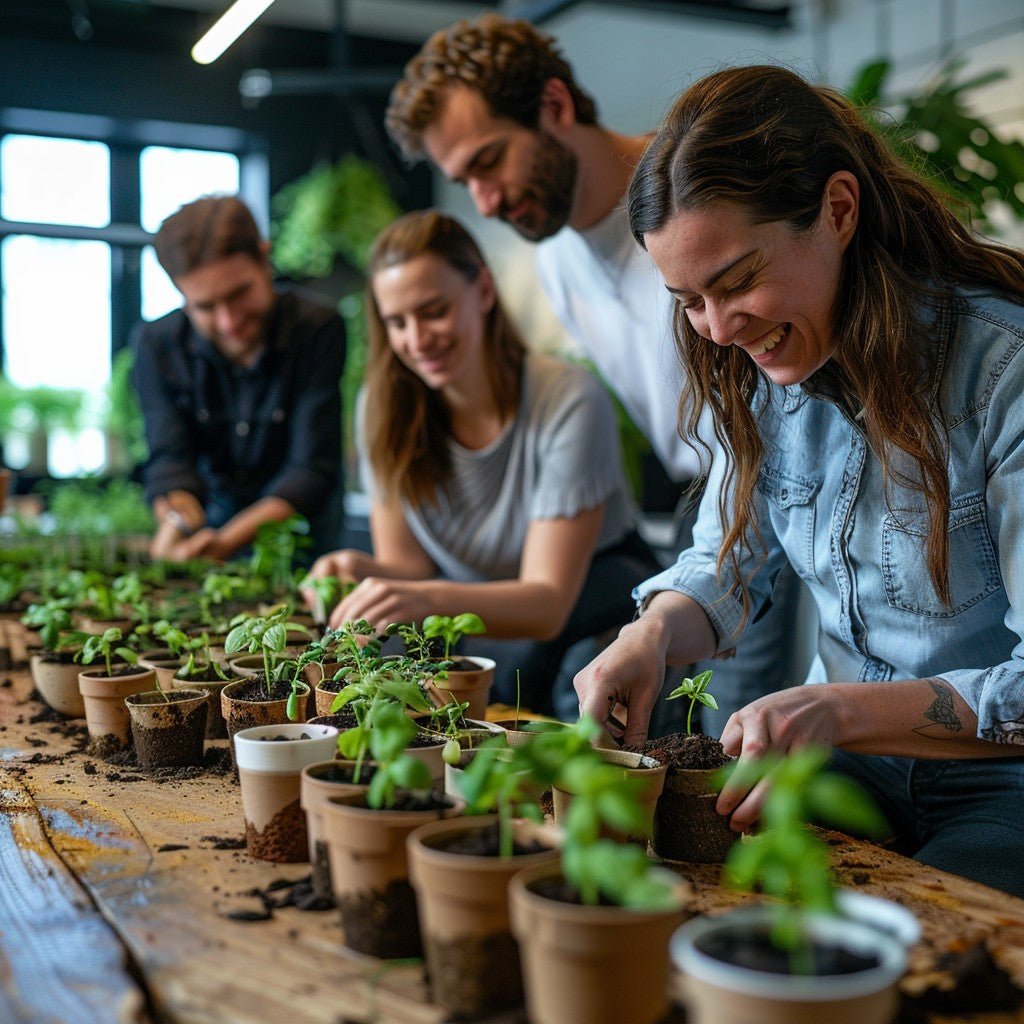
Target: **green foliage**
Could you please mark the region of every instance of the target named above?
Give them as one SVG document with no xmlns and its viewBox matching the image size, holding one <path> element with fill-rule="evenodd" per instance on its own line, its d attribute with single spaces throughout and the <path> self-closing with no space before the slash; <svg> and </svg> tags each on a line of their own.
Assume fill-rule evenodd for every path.
<svg viewBox="0 0 1024 1024">
<path fill-rule="evenodd" d="M 116 478 L 105 484 L 98 480 L 49 482 L 39 487 L 46 497 L 48 510 L 54 521 L 53 533 L 58 536 L 107 536 L 125 534 L 149 534 L 154 526 L 154 521 L 140 485 L 126 479 Z"/>
<path fill-rule="evenodd" d="M 674 690 L 667 695 L 666 699 L 673 699 L 685 697 L 689 700 L 689 705 L 686 722 L 686 729 L 687 735 L 691 735 L 692 716 L 695 706 L 699 703 L 716 711 L 718 707 L 716 699 L 707 690 L 710 684 L 713 674 L 712 670 L 706 670 L 691 678 L 684 678 Z"/>
<path fill-rule="evenodd" d="M 429 771 L 424 763 L 408 754 L 406 749 L 416 733 L 416 726 L 398 703 L 386 702 L 379 707 L 374 717 L 373 727 L 369 733 L 369 751 L 377 767 L 367 790 L 367 805 L 377 808 L 394 806 L 396 789 L 429 790 L 433 784 Z"/>
<path fill-rule="evenodd" d="M 317 578 L 308 573 L 299 583 L 299 590 L 312 590 L 314 597 L 314 605 L 312 609 L 312 614 L 315 622 L 322 625 L 327 623 L 330 612 L 340 599 L 343 591 L 343 582 L 336 576 L 331 574 Z"/>
<path fill-rule="evenodd" d="M 31 604 L 22 618 L 22 623 L 39 631 L 40 640 L 46 650 L 54 651 L 83 642 L 87 634 L 74 630 L 71 610 L 75 605 L 74 601 L 66 597 L 55 597 L 43 602 Z"/>
<path fill-rule="evenodd" d="M 131 381 L 131 374 L 134 363 L 134 354 L 130 348 L 124 346 L 112 359 L 111 374 L 106 391 L 106 406 L 105 423 L 106 429 L 120 440 L 132 466 L 145 462 L 148 456 L 148 447 L 145 437 L 144 421 L 137 393 Z"/>
<path fill-rule="evenodd" d="M 426 641 L 439 638 L 443 640 L 443 658 L 448 659 L 452 651 L 464 635 L 479 635 L 485 632 L 486 628 L 480 617 L 472 613 L 462 613 L 455 616 L 431 615 L 425 618 L 422 625 L 422 635 Z"/>
<path fill-rule="evenodd" d="M 502 856 L 512 856 L 512 823 L 516 816 L 537 817 L 537 806 L 530 807 L 533 794 L 554 784 L 574 794 L 562 828 L 561 867 L 566 878 L 579 892 L 583 903 L 596 904 L 602 897 L 622 906 L 653 907 L 674 905 L 672 889 L 652 870 L 653 865 L 639 845 L 602 838 L 602 829 L 609 828 L 625 834 L 642 835 L 647 825 L 637 799 L 645 783 L 606 761 L 592 745 L 601 730 L 591 718 L 585 716 L 572 725 L 555 731 L 538 733 L 529 743 L 514 747 L 503 746 L 503 739 L 485 742 L 463 774 L 462 791 L 468 803 L 467 814 L 498 810 Z"/>
<path fill-rule="evenodd" d="M 281 189 L 271 200 L 272 261 L 281 272 L 292 277 L 323 277 L 329 275 L 339 255 L 355 268 L 365 270 L 370 248 L 379 231 L 399 215 L 400 209 L 391 196 L 384 180 L 372 163 L 351 154 L 332 165 L 321 165 Z"/>
<path fill-rule="evenodd" d="M 774 755 L 752 760 L 741 760 L 721 770 L 720 782 L 729 779 L 747 788 L 766 778 L 769 787 L 763 804 L 761 818 L 756 835 L 731 847 L 723 869 L 723 880 L 729 887 L 761 892 L 778 900 L 771 936 L 777 947 L 790 951 L 793 973 L 809 973 L 809 953 L 801 925 L 803 911 L 815 910 L 830 913 L 835 911 L 835 890 L 828 844 L 808 826 L 812 821 L 877 838 L 887 833 L 887 822 L 862 788 L 854 781 L 842 775 L 822 770 L 829 757 L 827 749 L 807 748 L 782 757 Z"/>
<path fill-rule="evenodd" d="M 131 665 L 137 664 L 137 655 L 131 648 L 123 644 L 124 635 L 120 628 L 111 627 L 98 635 L 89 635 L 85 637 L 81 650 L 76 653 L 75 659 L 83 664 L 89 664 L 102 657 L 104 661 L 107 676 L 111 676 L 115 657 Z"/>
<path fill-rule="evenodd" d="M 239 615 L 232 620 L 232 627 L 225 639 L 225 652 L 231 654 L 244 650 L 262 655 L 264 666 L 264 681 L 268 696 L 274 683 L 294 671 L 294 661 L 283 656 L 288 640 L 288 634 L 298 632 L 308 635 L 308 631 L 302 623 L 287 621 L 292 609 L 287 605 L 282 605 L 265 616 Z M 289 719 L 296 722 L 299 718 L 299 703 L 309 692 L 294 672 L 291 681 L 291 692 L 288 700 L 287 713 Z"/>
<path fill-rule="evenodd" d="M 872 61 L 861 68 L 847 92 L 853 101 L 865 108 L 864 116 L 888 141 L 896 153 L 909 165 L 929 179 L 957 205 L 962 206 L 977 229 L 990 234 L 995 228 L 990 215 L 1001 203 L 1020 221 L 1024 216 L 1024 143 L 1014 138 L 1004 142 L 990 122 L 970 112 L 968 93 L 1007 77 L 1007 70 L 994 70 L 963 81 L 956 81 L 967 61 L 961 58 L 950 61 L 924 89 L 910 94 L 886 94 L 886 83 L 891 67 L 887 60 Z M 893 111 L 889 117 L 879 113 L 879 107 Z"/>
<path fill-rule="evenodd" d="M 303 549 L 311 546 L 308 521 L 300 515 L 294 515 L 283 521 L 266 522 L 260 525 L 253 543 L 249 566 L 253 575 L 264 581 L 270 592 L 280 596 L 291 594 L 295 590 L 296 584 L 294 573 L 297 555 Z"/>
</svg>

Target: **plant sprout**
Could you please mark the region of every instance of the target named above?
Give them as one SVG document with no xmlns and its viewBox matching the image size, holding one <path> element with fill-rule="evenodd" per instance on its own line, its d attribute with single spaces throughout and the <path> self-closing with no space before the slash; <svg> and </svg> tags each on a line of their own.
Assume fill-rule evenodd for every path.
<svg viewBox="0 0 1024 1024">
<path fill-rule="evenodd" d="M 713 710 L 718 710 L 717 701 L 707 690 L 712 678 L 712 670 L 706 670 L 691 678 L 684 678 L 674 690 L 667 695 L 666 699 L 674 699 L 685 696 L 690 701 L 686 721 L 686 735 L 692 735 L 691 725 L 694 708 L 699 703 Z"/>
</svg>

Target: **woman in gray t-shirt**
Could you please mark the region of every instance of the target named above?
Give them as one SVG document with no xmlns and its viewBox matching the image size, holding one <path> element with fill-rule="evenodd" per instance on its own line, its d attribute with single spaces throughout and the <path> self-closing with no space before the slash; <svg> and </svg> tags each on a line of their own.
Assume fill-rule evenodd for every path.
<svg viewBox="0 0 1024 1024">
<path fill-rule="evenodd" d="M 374 554 L 348 549 L 322 557 L 312 570 L 360 582 L 332 612 L 331 625 L 364 618 L 379 630 L 391 622 L 420 621 L 428 614 L 478 613 L 492 637 L 534 641 L 516 648 L 515 663 L 498 663 L 493 697 L 514 701 L 517 669 L 525 706 L 551 711 L 551 687 L 565 651 L 577 641 L 623 624 L 632 616 L 631 588 L 659 568 L 654 555 L 635 532 L 633 507 L 621 465 L 615 413 L 606 391 L 584 367 L 528 352 L 500 305 L 492 277 L 473 239 L 458 222 L 434 210 L 402 216 L 379 236 L 371 258 L 370 349 L 366 381 L 358 403 L 357 426 L 363 483 L 371 499 L 370 525 Z"/>
</svg>

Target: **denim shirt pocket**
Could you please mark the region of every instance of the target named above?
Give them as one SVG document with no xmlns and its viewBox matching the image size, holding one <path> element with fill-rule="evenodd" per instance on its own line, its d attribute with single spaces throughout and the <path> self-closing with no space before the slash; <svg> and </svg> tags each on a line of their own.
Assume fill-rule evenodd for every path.
<svg viewBox="0 0 1024 1024">
<path fill-rule="evenodd" d="M 891 607 L 929 617 L 944 618 L 959 615 L 1001 588 L 1001 579 L 997 557 L 987 522 L 985 499 L 981 494 L 970 494 L 953 501 L 949 519 L 949 577 L 951 604 L 946 607 L 935 592 L 929 576 L 927 558 L 928 513 L 922 509 L 890 509 L 884 517 L 882 527 L 882 570 L 887 601 Z"/>
<path fill-rule="evenodd" d="M 814 548 L 816 517 L 815 500 L 822 485 L 822 480 L 795 474 L 791 470 L 783 471 L 777 465 L 767 464 L 761 467 L 757 483 L 758 490 L 767 500 L 772 527 L 799 577 L 809 581 L 817 578 L 814 560 Z"/>
</svg>

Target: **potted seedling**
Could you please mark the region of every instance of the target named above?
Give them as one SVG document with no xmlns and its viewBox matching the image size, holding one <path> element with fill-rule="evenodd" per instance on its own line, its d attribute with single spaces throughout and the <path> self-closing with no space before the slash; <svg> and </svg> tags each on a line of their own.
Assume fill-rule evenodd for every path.
<svg viewBox="0 0 1024 1024">
<path fill-rule="evenodd" d="M 806 749 L 781 757 L 739 762 L 733 770 L 744 789 L 764 779 L 768 786 L 756 835 L 731 849 L 723 870 L 723 881 L 731 887 L 758 892 L 769 898 L 757 904 L 689 922 L 672 939 L 672 955 L 686 977 L 687 1000 L 693 1024 L 772 1019 L 798 1022 L 824 1020 L 862 1024 L 888 1024 L 898 1008 L 896 985 L 906 966 L 906 947 L 918 940 L 920 932 L 914 917 L 896 905 L 857 893 L 837 891 L 832 878 L 828 843 L 808 824 L 812 821 L 875 836 L 885 834 L 886 822 L 859 785 L 844 776 L 821 770 L 829 754 L 823 749 Z"/>
<path fill-rule="evenodd" d="M 227 737 L 226 721 L 222 713 L 221 695 L 225 686 L 242 678 L 212 657 L 210 639 L 207 633 L 200 632 L 187 638 L 180 648 L 185 661 L 173 676 L 172 687 L 203 691 L 207 696 L 209 706 L 206 727 L 206 739 L 218 739 Z"/>
<path fill-rule="evenodd" d="M 650 861 L 641 845 L 604 838 L 607 829 L 633 836 L 644 829 L 644 819 L 636 800 L 641 783 L 604 761 L 592 744 L 601 730 L 592 719 L 582 718 L 569 733 L 545 733 L 515 753 L 545 752 L 548 757 L 561 751 L 555 782 L 575 794 L 561 827 L 563 838 L 559 863 L 528 869 L 517 874 L 510 883 L 511 923 L 522 955 L 528 1017 L 536 1024 L 655 1024 L 668 1010 L 668 938 L 685 917 L 688 888 L 676 875 Z M 567 757 L 563 746 L 570 740 L 574 743 Z"/>
<path fill-rule="evenodd" d="M 294 671 L 294 660 L 284 656 L 289 631 L 304 629 L 300 624 L 289 621 L 290 608 L 283 604 L 265 616 L 239 615 L 232 623 L 232 628 L 225 638 L 225 650 L 228 656 L 246 651 L 253 656 L 258 668 L 246 669 L 238 658 L 228 662 L 237 674 L 249 673 L 249 677 L 226 685 L 221 691 L 222 709 L 229 737 L 244 728 L 290 721 L 305 721 L 309 687 Z"/>
<path fill-rule="evenodd" d="M 367 740 L 369 755 L 375 770 L 366 791 L 330 798 L 321 807 L 334 894 L 341 916 L 345 945 L 362 953 L 387 958 L 419 956 L 422 951 L 415 896 L 409 882 L 405 840 L 410 831 L 427 821 L 457 813 L 462 804 L 434 789 L 430 770 L 407 751 L 417 727 L 397 701 L 381 701 L 374 709 Z"/>
<path fill-rule="evenodd" d="M 87 634 L 73 628 L 72 603 L 71 598 L 57 597 L 41 603 L 30 605 L 24 617 L 25 624 L 37 630 L 42 648 L 30 655 L 30 669 L 34 684 L 45 702 L 56 711 L 71 717 L 84 717 L 85 708 L 79 685 L 80 670 L 76 657 Z"/>
<path fill-rule="evenodd" d="M 420 925 L 432 999 L 454 1014 L 475 1018 L 522 1004 L 523 990 L 519 951 L 510 929 L 507 891 L 510 878 L 521 869 L 556 860 L 557 832 L 543 825 L 537 798 L 540 790 L 551 783 L 559 758 L 527 757 L 526 752 L 510 749 L 500 736 L 483 743 L 461 778 L 460 794 L 467 802 L 466 815 L 421 825 L 407 838 L 410 878 L 417 895 Z"/>
<path fill-rule="evenodd" d="M 86 723 L 91 740 L 90 749 L 96 756 L 104 756 L 127 747 L 130 742 L 130 722 L 128 710 L 124 702 L 126 696 L 152 690 L 156 685 L 156 675 L 153 669 L 139 669 L 136 664 L 138 655 L 124 643 L 124 634 L 119 627 L 109 627 L 100 634 L 90 634 L 85 637 L 76 658 L 84 666 L 102 660 L 102 669 L 81 671 L 79 675 L 79 687 L 84 699 Z"/>
<path fill-rule="evenodd" d="M 487 629 L 480 617 L 472 613 L 462 613 L 454 616 L 430 615 L 425 618 L 419 630 L 412 626 L 403 626 L 399 630 L 409 652 L 424 661 L 431 659 L 441 662 L 441 671 L 434 673 L 427 684 L 427 690 L 434 703 L 440 705 L 449 702 L 468 703 L 468 717 L 479 720 L 485 719 L 489 693 L 494 677 L 495 664 L 492 659 L 477 657 L 461 657 L 454 654 L 462 636 L 483 634 Z"/>
<path fill-rule="evenodd" d="M 718 740 L 699 732 L 692 732 L 694 710 L 699 704 L 716 709 L 718 705 L 709 690 L 713 673 L 709 670 L 690 678 L 684 678 L 666 699 L 687 701 L 686 731 L 651 739 L 625 749 L 652 757 L 666 767 L 664 782 L 654 813 L 652 843 L 654 853 L 665 860 L 707 863 L 721 863 L 739 835 L 730 828 L 729 820 L 715 811 L 718 795 L 716 772 L 730 761 Z"/>
</svg>

